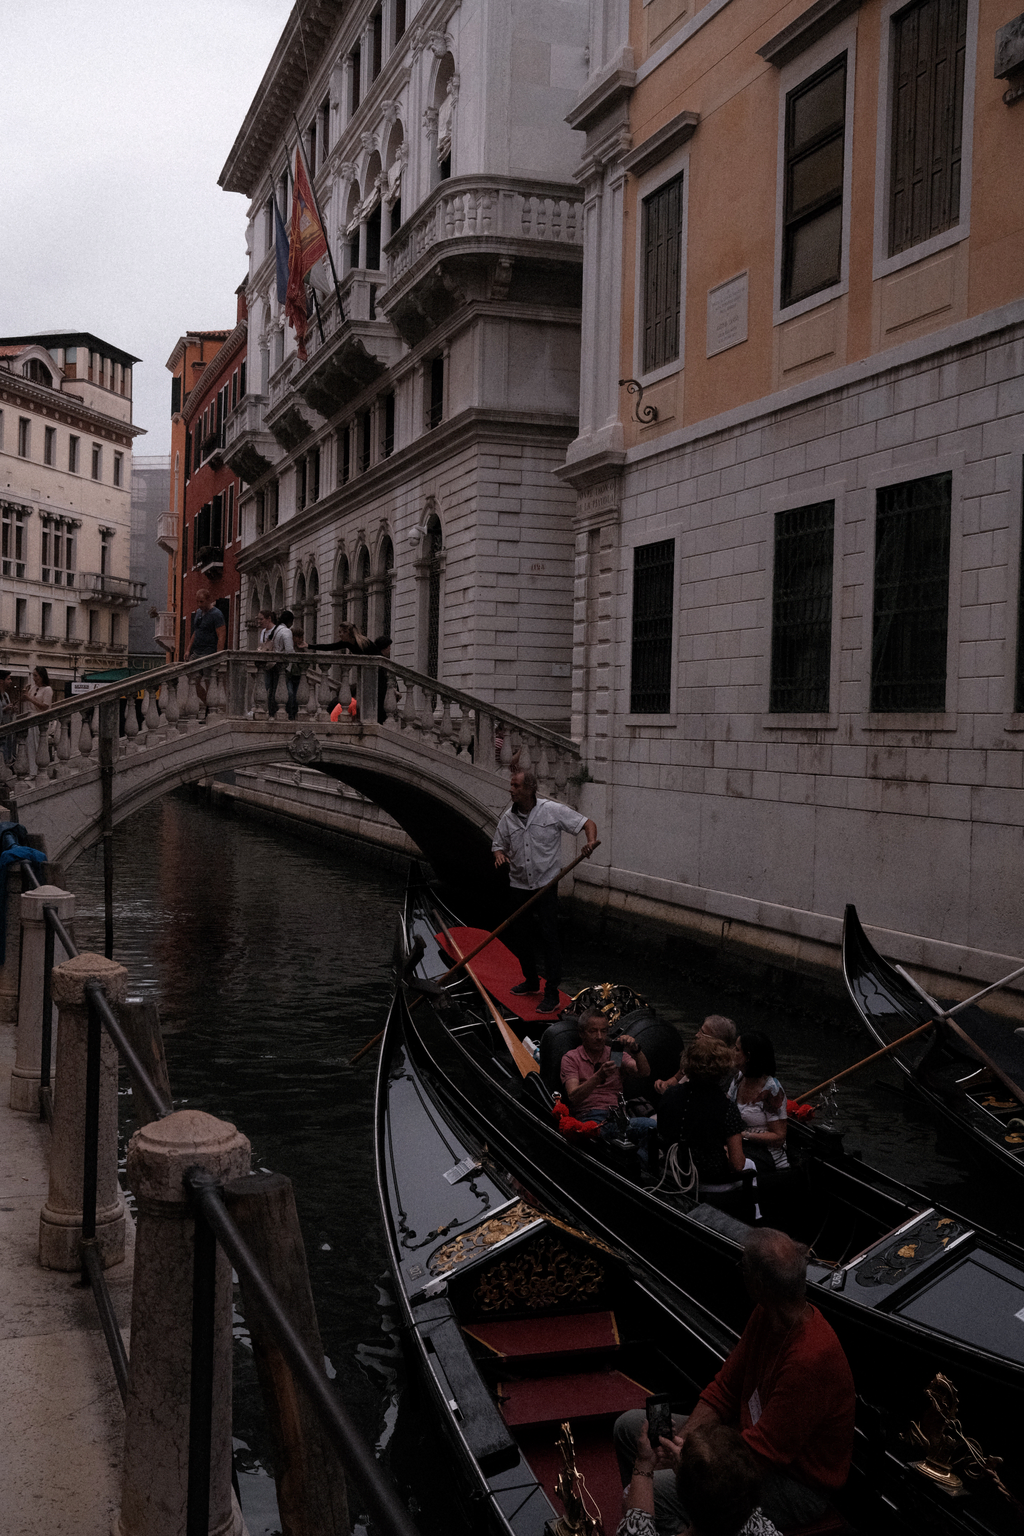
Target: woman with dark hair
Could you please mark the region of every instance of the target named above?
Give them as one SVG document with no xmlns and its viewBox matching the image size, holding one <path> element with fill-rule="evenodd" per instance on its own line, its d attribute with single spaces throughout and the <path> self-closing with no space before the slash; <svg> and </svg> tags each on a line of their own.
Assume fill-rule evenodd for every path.
<svg viewBox="0 0 1024 1536">
<path fill-rule="evenodd" d="M 699 1198 L 713 1204 L 731 1205 L 742 1184 L 745 1156 L 742 1146 L 743 1122 L 735 1103 L 728 1098 L 720 1082 L 733 1069 L 734 1048 L 702 1031 L 691 1041 L 683 1055 L 682 1065 L 687 1081 L 668 1090 L 658 1110 L 658 1132 L 663 1146 L 678 1145 L 680 1162 L 685 1166 L 687 1152 L 697 1177 Z"/>
<path fill-rule="evenodd" d="M 745 1031 L 738 1037 L 737 1054 L 740 1075 L 729 1090 L 736 1103 L 743 1122 L 743 1144 L 746 1154 L 767 1171 L 782 1171 L 789 1167 L 785 1146 L 787 1127 L 787 1104 L 786 1093 L 777 1079 L 775 1053 L 769 1037 L 761 1031 Z"/>
<path fill-rule="evenodd" d="M 26 713 L 39 713 L 51 707 L 53 700 L 53 689 L 50 683 L 46 667 L 39 665 L 34 668 L 31 681 L 24 691 L 23 697 L 27 704 Z"/>
</svg>

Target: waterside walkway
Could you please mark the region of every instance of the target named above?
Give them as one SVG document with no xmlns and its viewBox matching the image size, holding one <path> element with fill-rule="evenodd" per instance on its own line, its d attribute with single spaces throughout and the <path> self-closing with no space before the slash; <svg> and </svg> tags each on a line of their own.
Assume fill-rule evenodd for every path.
<svg viewBox="0 0 1024 1536">
<path fill-rule="evenodd" d="M 124 1415 L 93 1298 L 73 1274 L 44 1269 L 38 1263 L 39 1215 L 47 1196 L 50 1131 L 43 1121 L 8 1108 L 7 1089 L 15 1055 L 15 1026 L 5 1022 L 0 1030 L 0 1261 L 0 1532 L 14 1536 L 110 1536 L 118 1513 Z M 127 1334 L 130 1308 L 134 1227 L 128 1220 L 126 1262 L 105 1271 L 122 1330 Z"/>
</svg>

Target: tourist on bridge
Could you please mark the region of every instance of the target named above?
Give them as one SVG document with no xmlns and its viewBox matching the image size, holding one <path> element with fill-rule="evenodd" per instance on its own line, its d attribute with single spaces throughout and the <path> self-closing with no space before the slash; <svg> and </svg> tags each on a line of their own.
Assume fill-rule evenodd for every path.
<svg viewBox="0 0 1024 1536">
<path fill-rule="evenodd" d="M 226 647 L 227 629 L 223 613 L 215 605 L 208 589 L 202 588 L 196 593 L 198 607 L 192 618 L 191 637 L 184 657 L 186 661 L 216 654 Z M 197 693 L 201 702 L 206 703 L 207 682 L 197 678 Z"/>
<path fill-rule="evenodd" d="M 553 881 L 561 866 L 561 832 L 577 835 L 583 830 L 587 838 L 586 853 L 591 854 L 598 841 L 596 824 L 565 804 L 537 797 L 537 778 L 529 771 L 513 770 L 510 781 L 512 803 L 499 820 L 492 844 L 496 869 L 509 866 L 511 910 L 516 911 L 536 892 Z M 522 919 L 508 928 L 507 943 L 522 967 L 524 980 L 511 989 L 518 997 L 540 992 L 537 950 L 543 955 L 545 988 L 537 1013 L 556 1014 L 560 1006 L 561 953 L 558 932 L 557 886 L 553 884 Z"/>
</svg>

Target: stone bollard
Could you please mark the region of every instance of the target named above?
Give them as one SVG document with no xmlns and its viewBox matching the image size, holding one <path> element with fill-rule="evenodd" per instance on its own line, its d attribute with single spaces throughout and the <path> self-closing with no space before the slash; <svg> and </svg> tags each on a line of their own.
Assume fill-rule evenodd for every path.
<svg viewBox="0 0 1024 1536">
<path fill-rule="evenodd" d="M 12 1109 L 32 1113 L 39 1113 L 46 931 L 44 908 L 53 907 L 66 928 L 73 919 L 75 911 L 75 896 L 53 885 L 45 885 L 19 896 L 22 931 L 18 1008 L 17 1055 L 11 1078 L 10 1105 Z M 59 941 L 55 941 L 55 958 L 64 953 Z"/>
<path fill-rule="evenodd" d="M 186 1527 L 190 1397 L 194 1226 L 183 1178 L 188 1169 L 199 1166 L 222 1182 L 245 1175 L 250 1169 L 250 1143 L 234 1126 L 199 1111 L 180 1110 L 134 1133 L 128 1150 L 128 1180 L 138 1206 L 121 1508 L 115 1536 L 180 1536 Z M 209 1536 L 239 1536 L 242 1526 L 231 1488 L 232 1299 L 230 1262 L 218 1247 L 217 1260 Z"/>
<path fill-rule="evenodd" d="M 112 1006 L 124 1000 L 127 983 L 127 969 L 102 956 L 88 953 L 64 961 L 52 971 L 52 996 L 59 1013 L 48 1196 L 40 1217 L 39 1260 L 44 1267 L 68 1271 L 80 1268 L 85 1128 L 85 1096 L 88 1018 L 84 986 L 90 980 L 100 981 Z M 117 1175 L 117 1118 L 118 1052 L 104 1029 L 101 1038 L 96 1227 L 97 1245 L 103 1268 L 122 1262 L 125 1250 L 125 1206 Z"/>
</svg>

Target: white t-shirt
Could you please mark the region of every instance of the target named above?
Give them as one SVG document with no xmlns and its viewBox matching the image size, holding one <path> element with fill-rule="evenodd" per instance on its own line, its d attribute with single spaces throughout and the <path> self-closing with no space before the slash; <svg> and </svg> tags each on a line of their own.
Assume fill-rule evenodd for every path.
<svg viewBox="0 0 1024 1536">
<path fill-rule="evenodd" d="M 294 653 L 294 642 L 291 629 L 285 625 L 279 624 L 276 628 L 273 637 L 273 647 L 275 652 L 282 653 Z"/>
</svg>

